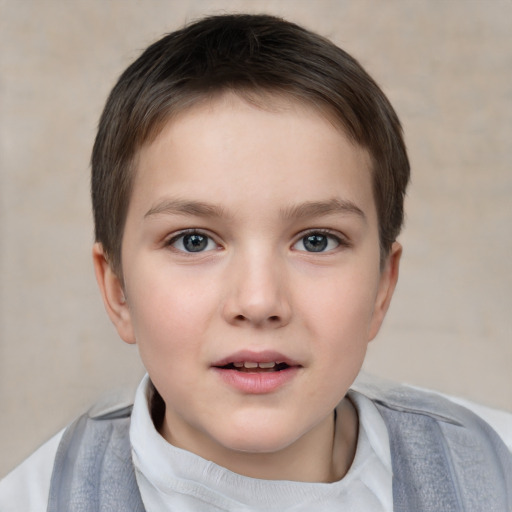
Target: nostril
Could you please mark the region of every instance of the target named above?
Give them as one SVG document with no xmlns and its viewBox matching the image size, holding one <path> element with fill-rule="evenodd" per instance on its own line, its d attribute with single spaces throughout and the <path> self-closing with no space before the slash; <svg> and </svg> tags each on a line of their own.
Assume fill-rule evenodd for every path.
<svg viewBox="0 0 512 512">
<path fill-rule="evenodd" d="M 281 321 L 281 317 L 277 315 L 272 315 L 267 318 L 268 323 L 278 323 Z M 246 315 L 241 314 L 234 316 L 234 320 L 237 322 L 244 322 L 249 319 L 245 316 Z"/>
</svg>

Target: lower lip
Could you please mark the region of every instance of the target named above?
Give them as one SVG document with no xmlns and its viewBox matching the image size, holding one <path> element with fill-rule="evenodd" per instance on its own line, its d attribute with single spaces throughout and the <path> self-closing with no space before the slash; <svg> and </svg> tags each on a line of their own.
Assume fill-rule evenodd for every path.
<svg viewBox="0 0 512 512">
<path fill-rule="evenodd" d="M 292 380 L 298 373 L 300 367 L 291 367 L 284 370 L 272 372 L 244 372 L 235 370 L 215 368 L 214 369 L 223 381 L 230 386 L 244 393 L 251 394 L 265 394 L 273 392 L 277 390 Z"/>
</svg>

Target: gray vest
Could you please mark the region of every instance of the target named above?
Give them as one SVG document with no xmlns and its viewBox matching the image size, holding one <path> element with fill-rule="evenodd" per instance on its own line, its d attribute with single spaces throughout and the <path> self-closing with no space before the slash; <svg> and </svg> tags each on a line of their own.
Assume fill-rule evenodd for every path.
<svg viewBox="0 0 512 512">
<path fill-rule="evenodd" d="M 512 455 L 491 427 L 471 412 L 436 395 L 378 381 L 374 384 L 357 382 L 354 389 L 370 398 L 376 405 L 388 428 L 392 459 L 394 512 L 512 512 Z M 87 414 L 82 416 L 66 430 L 57 452 L 51 483 L 48 512 L 145 512 L 138 488 L 132 463 L 129 435 L 130 407 L 123 407 L 101 414 Z"/>
</svg>

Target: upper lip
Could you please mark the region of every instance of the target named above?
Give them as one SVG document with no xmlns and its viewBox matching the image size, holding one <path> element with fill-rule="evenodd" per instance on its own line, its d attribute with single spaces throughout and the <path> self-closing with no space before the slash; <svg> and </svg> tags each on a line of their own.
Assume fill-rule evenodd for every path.
<svg viewBox="0 0 512 512">
<path fill-rule="evenodd" d="M 298 362 L 274 350 L 255 351 L 249 350 L 240 350 L 214 362 L 211 366 L 220 367 L 235 363 L 243 362 L 266 363 L 272 362 L 281 363 L 285 363 L 289 366 L 301 366 Z"/>
</svg>

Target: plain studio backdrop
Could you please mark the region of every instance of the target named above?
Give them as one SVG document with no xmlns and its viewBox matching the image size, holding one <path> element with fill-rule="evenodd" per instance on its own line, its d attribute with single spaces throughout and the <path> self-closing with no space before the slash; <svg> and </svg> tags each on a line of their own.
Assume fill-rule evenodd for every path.
<svg viewBox="0 0 512 512">
<path fill-rule="evenodd" d="M 89 197 L 89 158 L 97 122 L 107 95 L 122 70 L 148 45 L 163 34 L 205 14 L 249 11 L 279 14 L 327 36 L 358 59 L 387 93 L 403 122 L 412 166 L 412 183 L 406 205 L 408 222 L 401 238 L 404 249 L 399 286 L 380 336 L 371 344 L 365 369 L 378 375 L 432 388 L 512 411 L 512 1 L 314 0 L 247 1 L 183 0 L 0 0 L 0 405 L 0 477 L 109 389 L 134 388 L 143 373 L 136 349 L 121 342 L 106 317 L 94 279 L 90 255 L 93 239 Z"/>
</svg>

